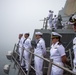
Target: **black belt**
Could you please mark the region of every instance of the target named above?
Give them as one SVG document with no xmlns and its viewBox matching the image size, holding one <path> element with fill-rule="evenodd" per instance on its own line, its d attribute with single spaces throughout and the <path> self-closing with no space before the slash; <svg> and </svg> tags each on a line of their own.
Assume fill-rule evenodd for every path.
<svg viewBox="0 0 76 75">
<path fill-rule="evenodd" d="M 72 44 L 75 45 L 76 45 L 76 44 Z"/>
</svg>

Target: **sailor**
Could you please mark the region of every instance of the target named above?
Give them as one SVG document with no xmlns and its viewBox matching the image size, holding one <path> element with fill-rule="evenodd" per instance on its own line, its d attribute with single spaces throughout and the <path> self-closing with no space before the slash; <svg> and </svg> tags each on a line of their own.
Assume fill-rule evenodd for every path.
<svg viewBox="0 0 76 75">
<path fill-rule="evenodd" d="M 22 41 L 23 33 L 20 33 L 18 39 L 19 37 L 18 45 L 19 49 L 18 47 L 19 50 L 18 51 L 20 55 L 20 60 L 21 58 L 21 48 L 19 47 L 22 47 Z"/>
<path fill-rule="evenodd" d="M 37 46 L 36 47 L 34 50 L 34 54 L 38 55 L 39 56 L 44 57 L 46 55 L 46 51 L 45 42 L 42 37 L 42 33 L 40 32 L 36 32 L 35 34 Z M 34 61 L 36 73 L 36 75 L 43 75 L 42 69 L 43 65 L 43 59 L 40 58 L 34 55 Z"/>
<path fill-rule="evenodd" d="M 19 47 L 20 41 L 23 35 L 21 32 L 18 37 L 19 40 L 17 45 L 18 49 L 18 54 L 19 52 Z"/>
<path fill-rule="evenodd" d="M 63 36 L 58 33 L 54 32 L 52 32 L 52 37 L 51 35 L 52 43 L 50 51 L 50 59 L 53 59 L 53 62 L 61 66 L 65 66 L 64 65 L 66 61 L 66 58 L 65 49 L 62 44 L 61 45 L 60 38 Z M 54 65 L 52 65 L 51 74 L 49 75 L 63 75 L 63 70 L 58 67 Z"/>
<path fill-rule="evenodd" d="M 30 56 L 30 52 L 29 52 L 31 48 L 31 39 L 29 37 L 30 34 L 29 33 L 25 33 L 24 35 L 25 39 L 23 43 L 24 50 L 24 54 L 23 55 L 25 59 L 25 67 L 24 67 L 26 70 L 27 73 L 29 65 Z"/>
<path fill-rule="evenodd" d="M 23 48 L 21 47 L 23 47 L 23 43 L 24 39 L 23 34 L 19 34 L 19 53 L 20 57 L 19 58 L 21 66 L 24 66 L 24 60 L 22 58 L 22 52 Z"/>
<path fill-rule="evenodd" d="M 52 30 L 52 21 L 53 15 L 53 11 L 49 10 L 49 17 L 48 15 L 49 25 Z"/>
<path fill-rule="evenodd" d="M 54 18 L 52 22 L 54 29 L 57 29 L 56 25 L 57 23 L 57 17 L 58 16 L 54 15 Z"/>
<path fill-rule="evenodd" d="M 74 67 L 73 70 L 76 74 L 76 36 L 73 40 L 73 46 L 74 56 L 73 63 Z M 74 14 L 70 17 L 69 21 L 73 24 L 70 25 L 73 25 L 75 33 L 76 31 L 76 14 Z"/>
</svg>

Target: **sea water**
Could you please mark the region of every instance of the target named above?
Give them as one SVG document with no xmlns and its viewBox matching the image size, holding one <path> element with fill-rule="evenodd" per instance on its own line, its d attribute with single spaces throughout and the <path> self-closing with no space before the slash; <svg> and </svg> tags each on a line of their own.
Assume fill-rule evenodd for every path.
<svg viewBox="0 0 76 75">
<path fill-rule="evenodd" d="M 0 75 L 17 75 L 18 73 L 18 69 L 16 69 L 18 68 L 14 69 L 14 62 L 9 61 L 6 57 L 7 52 L 11 50 L 12 52 L 13 50 L 13 48 L 11 47 L 0 46 Z M 4 65 L 7 65 L 5 64 L 10 64 L 11 65 L 10 68 L 9 74 L 5 74 L 3 69 Z"/>
</svg>

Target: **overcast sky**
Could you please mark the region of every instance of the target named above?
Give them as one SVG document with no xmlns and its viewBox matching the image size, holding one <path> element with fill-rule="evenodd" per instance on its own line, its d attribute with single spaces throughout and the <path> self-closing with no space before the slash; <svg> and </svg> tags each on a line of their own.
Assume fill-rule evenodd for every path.
<svg viewBox="0 0 76 75">
<path fill-rule="evenodd" d="M 50 9 L 54 11 L 54 14 L 58 14 L 58 11 L 64 7 L 66 0 L 0 0 L 0 46 L 5 45 L 13 45 L 17 40 L 18 34 L 21 32 L 30 32 L 31 34 L 31 38 L 34 30 L 35 29 L 39 28 L 38 29 L 42 27 L 42 22 L 38 21 L 42 19 L 43 19 L 43 18 L 48 16 L 48 12 Z"/>
</svg>

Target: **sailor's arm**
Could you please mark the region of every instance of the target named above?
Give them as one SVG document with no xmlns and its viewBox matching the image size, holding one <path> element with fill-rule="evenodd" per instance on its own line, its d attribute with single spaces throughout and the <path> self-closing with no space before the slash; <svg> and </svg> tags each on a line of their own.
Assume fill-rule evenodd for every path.
<svg viewBox="0 0 76 75">
<path fill-rule="evenodd" d="M 43 52 L 43 56 L 47 55 L 46 54 L 46 48 L 44 40 L 41 44 L 42 52 Z"/>
<path fill-rule="evenodd" d="M 66 55 L 65 55 L 60 58 L 62 58 L 62 62 L 65 64 L 67 60 Z"/>
<path fill-rule="evenodd" d="M 19 44 L 19 48 L 22 48 L 23 42 L 22 44 L 22 40 L 20 40 Z"/>
<path fill-rule="evenodd" d="M 27 39 L 25 43 L 24 44 L 25 51 L 27 48 L 27 50 L 31 48 L 31 40 L 28 39 L 28 41 Z"/>
<path fill-rule="evenodd" d="M 67 59 L 66 56 L 65 52 L 65 48 L 61 45 L 58 49 L 59 52 L 63 63 L 65 64 Z"/>
<path fill-rule="evenodd" d="M 50 13 L 47 18 L 47 20 L 49 20 L 51 15 Z"/>
</svg>

